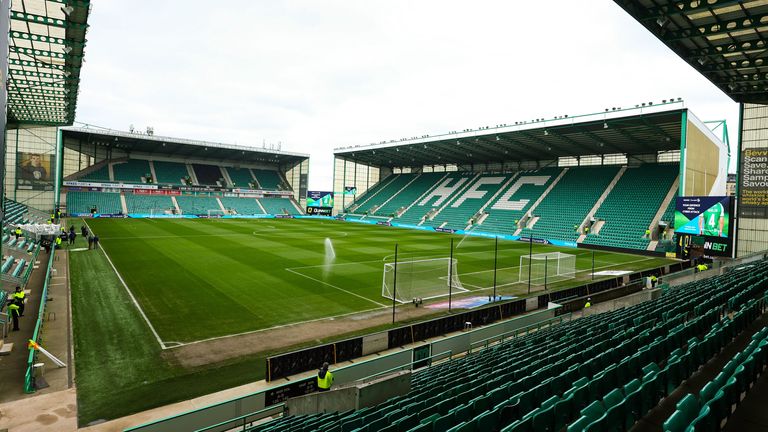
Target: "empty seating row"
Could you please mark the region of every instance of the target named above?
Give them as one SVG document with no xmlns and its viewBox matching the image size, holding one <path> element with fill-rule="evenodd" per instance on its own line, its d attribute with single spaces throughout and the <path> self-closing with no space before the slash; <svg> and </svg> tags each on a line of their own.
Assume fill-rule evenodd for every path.
<svg viewBox="0 0 768 432">
<path fill-rule="evenodd" d="M 66 206 L 68 214 L 76 214 L 81 213 L 86 214 L 95 209 L 97 213 L 112 214 L 118 214 L 123 212 L 121 201 L 119 193 L 93 192 L 71 191 L 66 193 Z"/>
<path fill-rule="evenodd" d="M 605 221 L 600 232 L 595 234 L 591 233 L 585 238 L 584 243 L 641 250 L 645 250 L 651 240 L 644 235 L 668 193 L 678 174 L 679 168 L 676 164 L 646 164 L 639 167 L 628 168 L 621 177 L 605 200 L 594 215 L 594 219 Z"/>
<path fill-rule="evenodd" d="M 768 277 L 768 264 L 763 263 L 707 280 L 694 282 L 666 291 L 660 298 L 637 305 L 568 322 L 494 345 L 461 358 L 441 363 L 413 373 L 411 392 L 360 411 L 285 417 L 252 427 L 251 431 L 308 431 L 313 430 L 369 432 L 380 431 L 502 431 L 591 430 L 623 430 L 629 427 L 721 349 L 759 315 Z M 733 309 L 733 316 L 722 313 Z"/>
</svg>

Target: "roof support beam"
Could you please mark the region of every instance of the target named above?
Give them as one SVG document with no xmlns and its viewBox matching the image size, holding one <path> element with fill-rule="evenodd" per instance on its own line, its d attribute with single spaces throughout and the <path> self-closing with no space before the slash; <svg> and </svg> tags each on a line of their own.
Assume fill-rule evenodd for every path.
<svg viewBox="0 0 768 432">
<path fill-rule="evenodd" d="M 54 44 L 75 47 L 84 47 L 85 43 L 70 39 L 53 37 L 39 34 L 16 31 L 10 31 L 8 36 L 12 39 L 18 39 L 27 40 L 33 42 L 38 42 Z"/>
<path fill-rule="evenodd" d="M 22 55 L 26 55 L 36 60 L 39 57 L 47 57 L 65 60 L 82 59 L 83 56 L 79 55 L 60 53 L 53 52 L 45 50 L 18 47 L 16 46 L 10 46 L 9 49 L 11 53 L 17 53 Z"/>
<path fill-rule="evenodd" d="M 690 1 L 675 1 L 671 4 L 655 7 L 648 8 L 646 15 L 636 18 L 640 21 L 647 21 L 666 16 L 671 16 L 683 14 L 693 13 L 720 8 L 740 3 L 744 0 L 709 0 L 707 1 L 694 2 Z"/>
<path fill-rule="evenodd" d="M 549 148 L 553 148 L 561 152 L 565 153 L 569 153 L 567 150 L 557 145 L 537 137 L 526 131 L 520 131 L 521 135 L 543 146 L 548 149 Z M 551 151 L 550 149 L 546 151 Z"/>
<path fill-rule="evenodd" d="M 668 33 L 662 35 L 662 39 L 666 42 L 703 37 L 725 35 L 739 31 L 754 29 L 765 26 L 760 21 L 768 17 L 768 13 L 757 15 L 751 17 L 741 18 L 715 23 L 705 24 L 699 25 L 692 23 L 696 28 L 685 29 Z"/>
<path fill-rule="evenodd" d="M 9 75 L 16 75 L 29 77 L 33 77 L 46 78 L 64 81 L 67 77 L 65 75 L 57 73 L 50 73 L 33 71 L 13 68 L 9 68 Z"/>
<path fill-rule="evenodd" d="M 10 15 L 11 20 L 44 25 L 51 27 L 77 29 L 81 29 L 83 30 L 87 28 L 87 24 L 80 24 L 69 21 L 51 17 L 32 14 L 20 11 L 11 10 Z"/>
</svg>

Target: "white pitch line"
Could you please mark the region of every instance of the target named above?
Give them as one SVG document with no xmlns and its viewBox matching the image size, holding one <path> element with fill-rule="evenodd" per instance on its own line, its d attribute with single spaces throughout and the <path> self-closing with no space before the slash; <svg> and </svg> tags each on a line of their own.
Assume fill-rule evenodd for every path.
<svg viewBox="0 0 768 432">
<path fill-rule="evenodd" d="M 320 283 L 360 298 L 376 304 L 383 307 L 388 307 L 388 306 L 355 293 L 336 286 L 321 280 L 312 277 L 293 270 L 289 268 L 285 268 L 285 270 L 290 272 L 307 278 Z"/>
<path fill-rule="evenodd" d="M 188 342 L 180 342 L 170 341 L 165 343 L 174 345 L 170 346 L 166 349 L 171 349 L 189 345 L 212 341 L 215 340 L 224 339 L 246 335 L 260 333 L 273 330 L 301 325 L 306 323 L 310 323 L 341 318 L 353 315 L 362 314 L 369 312 L 381 310 L 385 308 L 390 308 L 390 306 L 374 308 L 337 315 L 318 318 L 279 325 L 261 329 L 226 335 L 213 337 L 205 339 Z"/>
<path fill-rule="evenodd" d="M 619 266 L 626 264 L 641 262 L 649 260 L 653 258 L 645 258 L 623 263 L 617 263 L 603 266 L 595 267 L 595 270 L 600 269 Z M 486 290 L 493 289 L 493 286 L 484 287 L 480 287 L 476 285 L 470 284 L 460 281 L 462 285 L 467 286 L 474 287 L 478 288 L 474 291 Z M 496 287 L 504 287 L 521 283 L 526 283 L 518 281 L 519 282 L 513 282 L 501 284 L 497 284 Z M 581 273 L 590 272 L 592 268 L 579 271 L 575 273 Z M 465 273 L 469 274 L 494 271 L 492 270 L 486 270 L 481 272 Z M 457 276 L 461 277 L 464 273 L 462 273 Z M 511 268 L 517 268 L 516 266 Z"/>
<path fill-rule="evenodd" d="M 139 312 L 149 327 L 151 331 L 160 345 L 163 350 L 167 348 L 165 344 L 162 340 L 150 321 L 138 303 L 136 299 L 120 274 L 117 270 L 110 258 L 101 244 L 102 243 L 98 243 L 100 248 L 112 268 L 122 284 Z M 93 232 L 88 224 L 84 221 L 88 228 L 89 232 Z"/>
</svg>

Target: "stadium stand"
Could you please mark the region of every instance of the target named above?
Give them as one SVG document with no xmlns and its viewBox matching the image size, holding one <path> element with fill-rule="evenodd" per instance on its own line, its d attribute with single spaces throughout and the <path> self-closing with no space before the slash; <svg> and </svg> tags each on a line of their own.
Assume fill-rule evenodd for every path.
<svg viewBox="0 0 768 432">
<path fill-rule="evenodd" d="M 152 195 L 134 194 L 126 193 L 125 196 L 126 205 L 129 213 L 143 213 L 145 214 L 158 213 L 175 208 L 170 196 L 156 195 Z"/>
<path fill-rule="evenodd" d="M 532 211 L 535 221 L 532 228 L 523 228 L 521 235 L 545 239 L 553 239 L 569 241 L 574 241 L 579 237 L 579 233 L 573 229 L 574 225 L 581 225 L 587 215 L 619 171 L 620 167 L 616 166 L 598 166 L 569 169 L 538 206 Z"/>
<path fill-rule="evenodd" d="M 470 187 L 459 194 L 429 222 L 424 223 L 436 227 L 442 226 L 454 229 L 465 229 L 470 222 L 470 220 L 491 197 L 503 187 L 513 175 L 500 175 L 486 174 L 479 177 Z"/>
<path fill-rule="evenodd" d="M 273 170 L 256 169 L 252 169 L 252 171 L 257 180 L 259 184 L 261 189 L 268 190 L 281 190 L 288 189 L 281 178 L 278 172 Z"/>
<path fill-rule="evenodd" d="M 361 194 L 355 197 L 355 200 L 347 206 L 347 212 L 364 213 L 360 208 L 377 195 L 384 189 L 386 185 L 394 180 L 399 175 L 389 175 L 372 186 L 367 190 Z"/>
<path fill-rule="evenodd" d="M 160 184 L 183 185 L 182 179 L 188 177 L 189 175 L 186 165 L 181 163 L 161 161 L 154 161 L 153 163 L 155 170 L 156 178 L 156 183 Z"/>
<path fill-rule="evenodd" d="M 419 224 L 429 216 L 447 204 L 453 195 L 463 190 L 467 187 L 474 175 L 462 172 L 451 172 L 447 173 L 435 173 L 440 174 L 435 180 L 432 185 L 416 198 L 410 206 L 406 205 L 406 210 L 398 217 L 398 222 L 405 223 Z"/>
<path fill-rule="evenodd" d="M 484 210 L 488 215 L 477 229 L 486 232 L 494 232 L 504 234 L 513 234 L 518 229 L 517 222 L 521 220 L 528 210 L 539 198 L 563 170 L 559 168 L 543 168 L 538 170 L 522 172 L 503 192 L 499 197 L 491 202 Z"/>
<path fill-rule="evenodd" d="M 706 280 L 693 282 L 664 291 L 661 297 L 641 304 L 571 321 L 496 344 L 482 350 L 414 372 L 410 393 L 356 411 L 287 416 L 244 429 L 252 432 L 284 430 L 297 431 L 330 430 L 369 432 L 380 431 L 503 431 L 593 431 L 628 430 L 703 365 L 716 355 L 764 311 L 768 265 L 763 261 L 746 268 Z M 763 329 L 746 350 L 734 359 L 700 396 L 702 409 L 688 398 L 677 407 L 686 417 L 678 423 L 706 421 L 716 425 L 730 413 L 731 405 L 755 378 L 755 373 L 766 361 L 765 337 L 768 333 Z"/>
<path fill-rule="evenodd" d="M 142 183 L 142 177 L 146 177 L 151 176 L 151 172 L 148 160 L 134 159 L 130 159 L 126 162 L 113 164 L 112 168 L 114 176 L 114 181 L 130 183 Z"/>
<path fill-rule="evenodd" d="M 220 167 L 212 165 L 192 164 L 193 169 L 199 185 L 209 185 L 216 186 L 223 177 Z"/>
<path fill-rule="evenodd" d="M 439 179 L 445 176 L 445 173 L 424 173 L 413 176 L 410 176 L 410 182 L 404 187 L 394 194 L 386 197 L 382 196 L 380 199 L 386 198 L 386 200 L 381 202 L 380 206 L 375 212 L 376 215 L 387 216 L 392 215 L 411 204 L 431 188 L 432 188 Z"/>
<path fill-rule="evenodd" d="M 290 199 L 282 198 L 259 198 L 258 200 L 261 204 L 268 214 L 299 214 L 298 210 L 294 206 Z"/>
<path fill-rule="evenodd" d="M 216 210 L 220 212 L 221 208 L 216 198 L 203 196 L 189 196 L 181 195 L 176 197 L 176 202 L 184 214 L 208 215 L 208 210 Z"/>
<path fill-rule="evenodd" d="M 236 168 L 228 167 L 224 168 L 227 172 L 230 178 L 233 183 L 232 187 L 245 188 L 250 188 L 250 184 L 254 182 L 249 169 L 245 168 Z"/>
<path fill-rule="evenodd" d="M 22 203 L 6 198 L 5 197 L 4 202 L 5 213 L 3 222 L 7 224 L 34 223 L 45 223 L 48 219 L 48 214 L 35 209 L 33 209 Z"/>
<path fill-rule="evenodd" d="M 220 200 L 223 206 L 227 209 L 234 209 L 239 214 L 264 214 L 264 212 L 259 205 L 256 199 L 250 198 L 221 197 Z"/>
<path fill-rule="evenodd" d="M 618 247 L 630 249 L 645 250 L 648 246 L 650 239 L 645 237 L 645 233 L 659 209 L 670 188 L 678 174 L 679 166 L 670 165 L 647 164 L 636 168 L 628 168 L 616 184 L 606 199 L 594 215 L 595 220 L 605 221 L 598 233 L 589 233 L 582 243 L 597 245 Z"/>
<path fill-rule="evenodd" d="M 105 163 L 104 165 L 94 171 L 93 171 L 78 178 L 78 180 L 85 181 L 104 181 L 106 182 L 111 181 L 109 173 L 109 164 Z"/>
<path fill-rule="evenodd" d="M 375 195 L 371 194 L 369 198 L 363 202 L 361 202 L 359 208 L 354 212 L 359 213 L 368 213 L 379 214 L 376 209 L 391 197 L 396 194 L 412 180 L 418 174 L 399 174 L 394 176 L 390 181 L 386 179 L 382 181 L 383 185 Z"/>
<path fill-rule="evenodd" d="M 96 208 L 98 213 L 115 214 L 122 213 L 122 207 L 119 193 L 83 192 L 72 191 L 67 193 L 66 197 L 67 207 L 67 212 L 71 214 L 76 213 L 90 213 L 92 208 Z"/>
</svg>

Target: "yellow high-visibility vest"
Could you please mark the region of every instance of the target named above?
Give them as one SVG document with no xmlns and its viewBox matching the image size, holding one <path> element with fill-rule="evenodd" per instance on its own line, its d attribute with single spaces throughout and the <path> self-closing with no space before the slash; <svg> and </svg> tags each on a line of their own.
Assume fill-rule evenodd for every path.
<svg viewBox="0 0 768 432">
<path fill-rule="evenodd" d="M 589 308 L 591 307 L 591 303 L 589 301 L 585 304 L 584 308 Z"/>
<path fill-rule="evenodd" d="M 330 371 L 326 371 L 324 378 L 317 377 L 317 384 L 318 388 L 324 389 L 328 389 L 332 386 L 333 380 L 333 375 Z"/>
<path fill-rule="evenodd" d="M 13 297 L 16 298 L 23 300 L 25 297 L 25 293 L 22 289 L 22 291 L 13 293 Z"/>
</svg>

